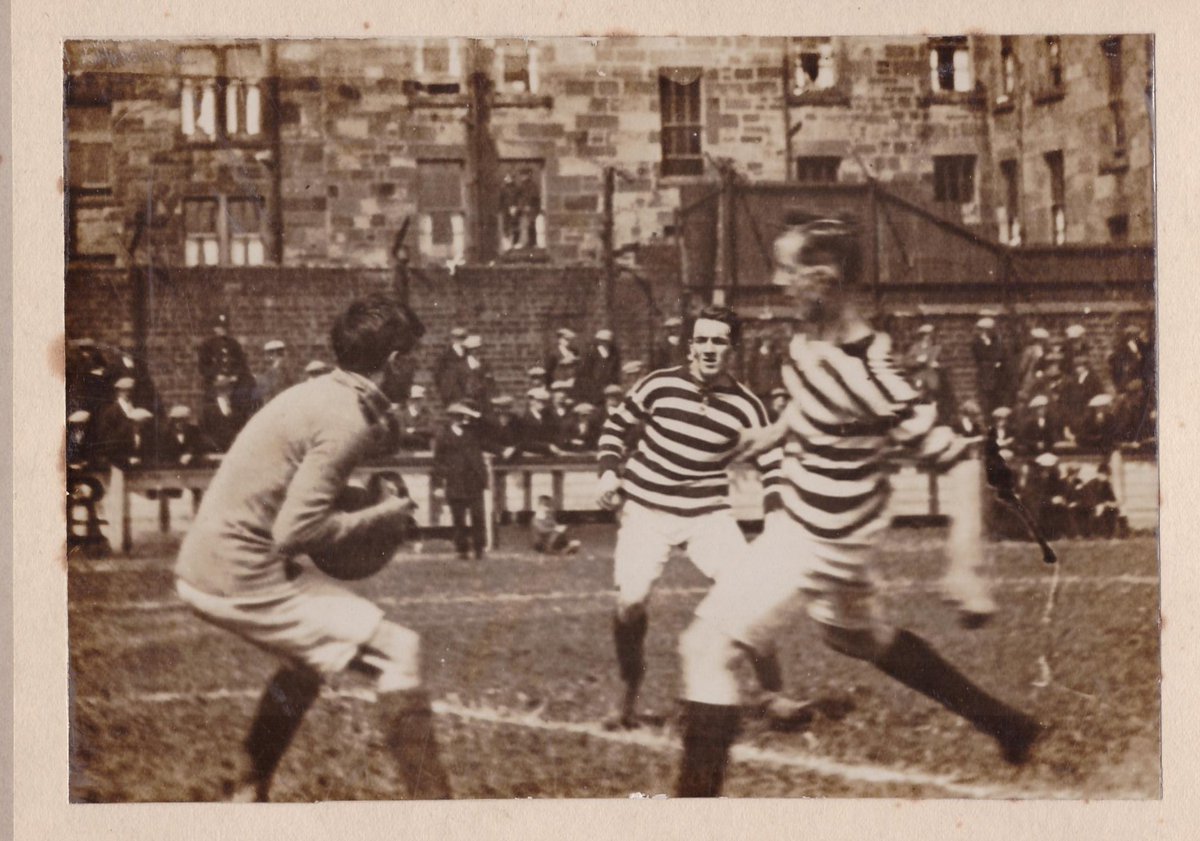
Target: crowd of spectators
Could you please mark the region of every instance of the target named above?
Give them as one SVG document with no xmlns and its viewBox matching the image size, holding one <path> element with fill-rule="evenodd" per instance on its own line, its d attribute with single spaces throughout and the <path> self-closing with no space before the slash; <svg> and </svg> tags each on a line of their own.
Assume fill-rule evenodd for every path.
<svg viewBox="0 0 1200 841">
<path fill-rule="evenodd" d="M 907 347 L 897 349 L 894 360 L 935 406 L 942 421 L 968 437 L 981 437 L 994 428 L 1003 452 L 1018 461 L 1023 496 L 1050 536 L 1115 536 L 1124 528 L 1109 475 L 1109 458 L 1115 449 L 1153 449 L 1155 437 L 1154 353 L 1142 328 L 1129 322 L 1107 354 L 1107 370 L 1096 372 L 1086 330 L 1076 323 L 1057 336 L 1044 326 L 1030 325 L 1021 343 L 997 329 L 997 315 L 984 312 L 976 323 L 970 346 L 978 399 L 957 400 L 934 324 L 922 324 Z M 552 348 L 531 362 L 518 394 L 501 394 L 481 335 L 455 326 L 429 372 L 428 387 L 414 382 L 417 372 L 408 368 L 388 368 L 381 388 L 395 405 L 397 453 L 434 453 L 436 485 L 443 495 L 470 487 L 470 505 L 446 498 L 469 539 L 459 551 L 478 550 L 477 529 L 465 530 L 465 520 L 474 520 L 479 461 L 488 452 L 502 465 L 528 457 L 550 457 L 594 452 L 606 417 L 619 406 L 627 389 L 645 372 L 687 362 L 681 318 L 668 318 L 646 360 L 624 361 L 611 329 L 599 329 L 585 343 L 567 326 L 556 331 Z M 197 411 L 183 404 L 163 406 L 138 347 L 130 340 L 113 349 L 83 338 L 70 345 L 67 363 L 67 463 L 77 476 L 94 470 L 202 466 L 220 458 L 253 412 L 296 381 L 284 341 L 275 338 L 263 344 L 264 369 L 253 373 L 243 346 L 230 333 L 228 316 L 220 314 L 196 352 L 201 398 Z M 763 400 L 771 417 L 777 417 L 789 401 L 780 376 L 785 350 L 769 335 L 749 342 L 741 360 L 741 379 Z M 1085 477 L 1070 461 L 1073 454 L 1099 456 L 1099 469 Z M 319 377 L 331 370 L 326 362 L 311 360 L 299 378 Z"/>
</svg>

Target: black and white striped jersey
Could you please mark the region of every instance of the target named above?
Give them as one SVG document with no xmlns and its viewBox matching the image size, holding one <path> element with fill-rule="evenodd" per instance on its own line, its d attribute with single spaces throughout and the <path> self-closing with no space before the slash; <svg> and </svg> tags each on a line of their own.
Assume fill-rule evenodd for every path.
<svg viewBox="0 0 1200 841">
<path fill-rule="evenodd" d="M 626 497 L 648 507 L 686 516 L 699 515 L 730 507 L 727 469 L 742 430 L 768 426 L 767 414 L 760 400 L 730 377 L 710 386 L 693 378 L 687 368 L 680 366 L 653 371 L 632 388 L 619 408 L 608 417 L 599 440 L 600 472 L 618 469 L 623 458 L 622 491 Z M 774 493 L 783 452 L 777 447 L 756 458 L 766 494 Z M 640 430 L 627 456 L 626 433 L 637 425 Z"/>
<path fill-rule="evenodd" d="M 890 353 L 891 341 L 884 333 L 871 333 L 859 340 L 842 345 L 794 337 L 783 373 L 792 401 L 786 414 L 789 433 L 785 440 L 779 492 L 786 512 L 812 535 L 825 540 L 865 539 L 886 524 L 885 513 L 890 493 L 887 464 L 897 449 L 908 449 L 923 460 L 944 464 L 960 457 L 966 444 L 946 427 L 936 425 L 936 410 L 893 367 Z"/>
</svg>

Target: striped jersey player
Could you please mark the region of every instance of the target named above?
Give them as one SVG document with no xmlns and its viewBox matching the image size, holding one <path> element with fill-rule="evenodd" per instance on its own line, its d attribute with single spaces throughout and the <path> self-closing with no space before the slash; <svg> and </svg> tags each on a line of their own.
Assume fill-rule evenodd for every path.
<svg viewBox="0 0 1200 841">
<path fill-rule="evenodd" d="M 694 622 L 681 638 L 685 703 L 683 727 L 684 751 L 677 791 L 682 796 L 716 796 L 721 789 L 728 752 L 738 725 L 738 685 L 732 668 L 742 654 L 771 649 L 797 593 L 802 593 L 825 642 L 838 652 L 870 662 L 886 674 L 938 702 L 996 739 L 1007 762 L 1024 763 L 1041 728 L 1033 719 L 985 693 L 914 633 L 885 624 L 876 606 L 870 557 L 885 518 L 889 487 L 887 473 L 893 454 L 906 450 L 933 470 L 956 471 L 967 451 L 967 442 L 936 422 L 936 411 L 892 368 L 888 336 L 875 332 L 859 313 L 842 278 L 855 244 L 849 226 L 837 220 L 811 220 L 795 224 L 775 242 L 776 282 L 789 293 L 806 334 L 793 337 L 782 373 L 791 401 L 769 431 L 752 430 L 743 437 L 750 453 L 783 441 L 784 455 L 778 486 L 782 507 L 767 514 L 763 533 L 752 545 L 739 575 L 720 578 L 697 609 Z M 980 552 L 977 533 L 952 551 Z"/>
<path fill-rule="evenodd" d="M 614 509 L 623 502 L 614 559 L 614 580 L 619 595 L 613 635 L 625 694 L 609 726 L 633 727 L 638 724 L 637 699 L 644 671 L 643 643 L 647 627 L 646 601 L 673 547 L 686 547 L 693 564 L 710 579 L 720 578 L 722 567 L 743 557 L 747 546 L 730 507 L 728 467 L 746 430 L 765 430 L 769 422 L 761 401 L 728 374 L 732 353 L 740 340 L 741 322 L 732 309 L 713 307 L 702 311 L 690 323 L 688 365 L 657 370 L 639 381 L 606 422 L 599 441 L 600 501 L 605 508 Z M 778 502 L 774 494 L 782 452 L 776 449 L 764 452 L 757 460 L 769 506 Z M 757 663 L 769 704 L 786 702 L 777 696 L 780 681 L 773 654 L 766 653 Z"/>
</svg>

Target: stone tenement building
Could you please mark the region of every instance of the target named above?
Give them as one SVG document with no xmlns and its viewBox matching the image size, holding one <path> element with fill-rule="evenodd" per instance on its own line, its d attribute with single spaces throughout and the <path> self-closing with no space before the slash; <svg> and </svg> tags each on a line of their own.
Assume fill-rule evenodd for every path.
<svg viewBox="0 0 1200 841">
<path fill-rule="evenodd" d="M 306 344 L 317 350 L 324 341 L 322 317 L 301 301 L 312 283 L 326 291 L 385 282 L 398 236 L 428 282 L 414 291 L 437 334 L 457 317 L 487 321 L 485 339 L 508 348 L 498 367 L 502 382 L 521 383 L 520 371 L 561 321 L 589 330 L 606 318 L 601 300 L 640 309 L 611 315 L 619 336 L 632 350 L 645 346 L 655 317 L 719 255 L 690 253 L 680 234 L 690 205 L 722 183 L 787 185 L 798 200 L 829 185 L 878 185 L 978 242 L 1036 248 L 1153 244 L 1151 36 L 1065 36 L 628 38 L 515 40 L 469 39 L 71 42 L 65 53 L 67 336 L 132 334 L 147 347 L 155 377 L 186 398 L 194 386 L 177 371 L 214 306 L 240 307 L 249 288 L 284 322 L 310 332 Z M 659 303 L 646 309 L 635 292 L 593 293 L 617 254 L 635 244 Z M 233 320 L 252 351 L 278 327 L 250 309 Z M 507 307 L 540 319 L 547 323 L 513 324 L 503 317 Z M 923 286 L 904 301 L 943 294 Z M 139 276 L 157 277 L 151 294 Z"/>
<path fill-rule="evenodd" d="M 66 58 L 70 259 L 123 264 L 134 217 L 148 215 L 145 242 L 165 265 L 386 266 L 392 237 L 410 216 L 409 248 L 431 262 L 544 256 L 553 262 L 595 261 L 601 258 L 605 167 L 616 167 L 612 196 L 615 246 L 670 236 L 683 190 L 715 178 L 714 162 L 725 158 L 751 181 L 859 182 L 871 177 L 993 239 L 1025 243 L 1149 242 L 1153 239 L 1149 36 L 972 36 L 964 38 L 636 38 L 517 41 L 456 39 L 269 41 L 195 45 L 173 42 L 69 43 Z"/>
</svg>

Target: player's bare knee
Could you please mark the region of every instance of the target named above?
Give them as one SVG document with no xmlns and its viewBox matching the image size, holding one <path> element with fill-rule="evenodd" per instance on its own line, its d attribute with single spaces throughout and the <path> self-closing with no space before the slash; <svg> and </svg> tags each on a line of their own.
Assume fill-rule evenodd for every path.
<svg viewBox="0 0 1200 841">
<path fill-rule="evenodd" d="M 733 640 L 714 624 L 699 616 L 680 637 L 679 644 L 683 675 L 683 694 L 686 700 L 712 704 L 731 705 L 738 702 L 739 691 L 733 665 L 740 653 Z"/>
<path fill-rule="evenodd" d="M 371 663 L 378 669 L 377 688 L 379 692 L 393 692 L 415 689 L 421 685 L 420 668 L 420 637 L 414 631 L 391 622 L 384 621 L 368 643 L 373 652 Z"/>
</svg>

